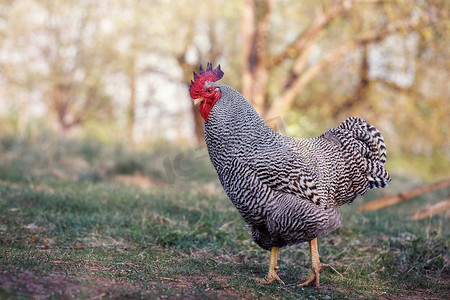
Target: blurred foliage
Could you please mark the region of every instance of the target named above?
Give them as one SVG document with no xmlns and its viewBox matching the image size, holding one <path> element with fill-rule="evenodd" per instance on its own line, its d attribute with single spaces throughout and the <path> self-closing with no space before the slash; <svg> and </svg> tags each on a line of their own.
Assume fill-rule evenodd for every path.
<svg viewBox="0 0 450 300">
<path fill-rule="evenodd" d="M 48 129 L 44 129 L 38 134 L 30 134 L 19 136 L 11 134 L 0 136 L 0 180 L 21 181 L 26 181 L 28 177 L 49 179 L 53 178 L 78 182 L 89 182 L 112 181 L 126 184 L 137 181 L 139 187 L 167 186 L 175 183 L 192 185 L 194 183 L 199 184 L 205 181 L 217 180 L 204 147 L 199 147 L 194 149 L 165 143 L 146 145 L 142 144 L 138 147 L 133 146 L 122 143 L 111 143 L 107 145 L 97 139 L 89 137 L 79 138 L 64 138 L 54 135 Z"/>
<path fill-rule="evenodd" d="M 224 82 L 238 89 L 242 88 L 242 71 L 244 67 L 242 48 L 244 44 L 242 15 L 245 5 L 255 3 L 257 17 L 262 15 L 263 1 L 184 0 L 180 1 L 96 1 L 0 0 L 0 124 L 3 148 L 14 147 L 13 137 L 18 135 L 25 139 L 39 139 L 40 133 L 88 138 L 112 145 L 126 140 L 141 148 L 167 141 L 191 146 L 196 145 L 193 112 L 187 90 L 192 70 L 208 60 L 221 64 L 225 72 Z M 272 1 L 267 42 L 268 58 L 276 57 L 317 21 L 318 12 L 328 13 L 337 7 L 351 4 L 325 26 L 311 45 L 304 67 L 306 72 L 339 46 L 377 34 L 379 38 L 353 49 L 320 72 L 298 95 L 286 115 L 280 114 L 287 134 L 308 137 L 314 136 L 339 123 L 347 116 L 358 115 L 376 126 L 384 135 L 388 148 L 388 170 L 404 174 L 414 173 L 432 179 L 449 175 L 450 166 L 450 113 L 448 80 L 450 67 L 449 2 L 444 0 L 424 1 L 407 0 L 397 1 L 283 1 Z M 288 51 L 286 59 L 280 64 L 270 68 L 265 100 L 267 106 L 271 105 L 288 85 L 294 63 L 301 54 Z M 147 172 L 136 165 L 136 158 L 126 158 L 115 166 L 117 172 Z M 96 145 L 94 141 L 85 150 L 90 164 L 95 161 Z M 386 34 L 396 23 L 400 29 Z"/>
</svg>

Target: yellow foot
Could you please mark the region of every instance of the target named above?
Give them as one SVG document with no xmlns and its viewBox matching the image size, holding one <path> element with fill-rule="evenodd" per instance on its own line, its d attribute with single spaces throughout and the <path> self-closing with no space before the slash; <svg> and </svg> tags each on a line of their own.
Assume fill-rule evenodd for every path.
<svg viewBox="0 0 450 300">
<path fill-rule="evenodd" d="M 318 251 L 317 240 L 317 238 L 314 238 L 314 239 L 310 241 L 310 252 L 312 264 L 311 263 L 312 271 L 312 272 L 308 280 L 303 283 L 298 285 L 298 286 L 303 287 L 308 286 L 314 283 L 315 280 L 316 286 L 316 287 L 320 287 L 320 272 L 322 267 L 328 267 L 329 265 L 321 263 Z"/>
<path fill-rule="evenodd" d="M 253 278 L 254 280 L 263 284 L 270 284 L 276 281 L 284 285 L 284 282 L 280 279 L 275 270 L 279 268 L 277 265 L 274 270 L 270 270 L 268 274 L 267 278 L 262 279 L 260 278 Z"/>
<path fill-rule="evenodd" d="M 270 261 L 268 274 L 266 278 L 264 279 L 256 278 L 252 278 L 255 280 L 261 283 L 266 284 L 270 284 L 275 281 L 277 281 L 282 284 L 284 285 L 284 283 L 279 277 L 276 272 L 279 268 L 277 265 L 278 257 L 279 247 L 272 247 L 271 250 Z"/>
<path fill-rule="evenodd" d="M 316 287 L 319 288 L 320 286 L 320 272 L 322 267 L 329 267 L 329 265 L 325 264 L 319 263 L 319 265 L 315 267 L 312 268 L 312 272 L 308 280 L 303 283 L 296 285 L 300 287 L 305 287 L 309 286 L 315 282 L 316 283 Z"/>
</svg>

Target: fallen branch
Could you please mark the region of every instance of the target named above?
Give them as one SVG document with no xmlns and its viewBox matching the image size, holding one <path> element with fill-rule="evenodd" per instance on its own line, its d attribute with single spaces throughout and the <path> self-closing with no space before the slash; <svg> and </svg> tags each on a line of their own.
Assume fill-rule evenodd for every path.
<svg viewBox="0 0 450 300">
<path fill-rule="evenodd" d="M 408 217 L 408 219 L 415 220 L 421 220 L 439 213 L 444 212 L 450 209 L 450 197 L 449 197 L 444 200 L 440 202 L 430 206 L 428 206 L 420 210 Z"/>
<path fill-rule="evenodd" d="M 111 243 L 109 244 L 90 244 L 86 245 L 66 246 L 55 246 L 43 245 L 39 245 L 34 248 L 39 249 L 46 250 L 49 249 L 66 249 L 81 250 L 91 248 L 111 247 L 125 247 L 129 246 L 129 244 L 123 243 Z"/>
<path fill-rule="evenodd" d="M 420 187 L 410 190 L 394 195 L 378 199 L 374 201 L 367 203 L 357 209 L 360 211 L 368 211 L 377 210 L 389 206 L 396 204 L 427 193 L 446 187 L 450 186 L 450 177 L 432 184 Z"/>
</svg>

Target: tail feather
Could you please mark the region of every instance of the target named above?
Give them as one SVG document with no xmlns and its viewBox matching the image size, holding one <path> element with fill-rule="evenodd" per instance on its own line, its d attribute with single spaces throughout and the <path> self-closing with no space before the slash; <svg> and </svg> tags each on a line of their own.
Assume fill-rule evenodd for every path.
<svg viewBox="0 0 450 300">
<path fill-rule="evenodd" d="M 373 126 L 366 122 L 366 121 L 356 117 L 350 117 L 340 124 L 338 128 L 346 131 L 351 134 L 354 139 L 361 142 L 361 154 L 364 161 L 365 174 L 368 181 L 368 188 L 381 188 L 387 186 L 387 184 L 391 179 L 384 167 L 387 156 L 387 152 L 383 137 L 379 131 Z"/>
</svg>

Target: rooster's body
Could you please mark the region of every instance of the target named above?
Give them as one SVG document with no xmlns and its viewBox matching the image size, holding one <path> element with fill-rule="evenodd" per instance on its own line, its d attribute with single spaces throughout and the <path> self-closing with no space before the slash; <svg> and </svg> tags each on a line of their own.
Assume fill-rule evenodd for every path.
<svg viewBox="0 0 450 300">
<path fill-rule="evenodd" d="M 327 234 L 338 227 L 340 223 L 339 206 L 353 201 L 358 194 L 363 194 L 370 188 L 385 187 L 390 179 L 384 167 L 386 159 L 386 150 L 382 136 L 376 128 L 359 118 L 349 118 L 336 128 L 331 129 L 318 137 L 310 139 L 304 139 L 282 136 L 267 126 L 250 104 L 240 93 L 225 84 L 216 83 L 214 77 L 198 84 L 202 87 L 200 111 L 205 120 L 205 137 L 210 159 L 216 170 L 224 190 L 244 219 L 251 231 L 253 239 L 260 247 L 272 251 L 271 264 L 267 281 L 280 280 L 276 274 L 276 263 L 279 247 L 310 241 L 313 261 L 313 273 L 305 285 L 315 280 L 319 285 L 320 262 L 318 258 L 316 238 Z M 195 84 L 209 73 L 220 72 L 220 68 L 213 70 L 209 64 L 207 71 L 201 73 L 191 87 L 191 96 L 196 98 Z"/>
</svg>

